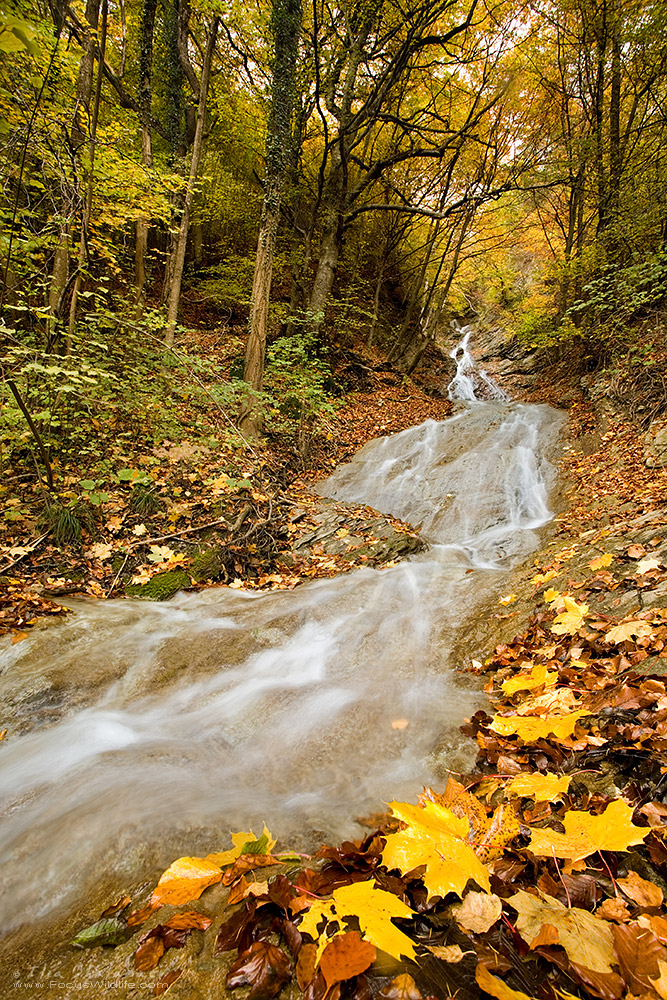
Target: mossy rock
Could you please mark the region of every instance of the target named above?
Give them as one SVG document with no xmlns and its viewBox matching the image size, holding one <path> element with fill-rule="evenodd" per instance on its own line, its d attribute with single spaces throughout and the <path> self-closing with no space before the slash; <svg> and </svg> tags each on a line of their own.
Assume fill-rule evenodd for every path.
<svg viewBox="0 0 667 1000">
<path fill-rule="evenodd" d="M 199 583 L 209 580 L 216 580 L 224 575 L 224 564 L 221 555 L 220 547 L 213 547 L 207 549 L 201 550 L 193 559 L 191 570 L 191 574 L 194 580 Z"/>
<path fill-rule="evenodd" d="M 156 574 L 148 583 L 137 585 L 130 585 L 125 588 L 126 595 L 148 600 L 161 601 L 171 599 L 178 591 L 192 587 L 192 582 L 189 574 L 180 568 Z"/>
</svg>

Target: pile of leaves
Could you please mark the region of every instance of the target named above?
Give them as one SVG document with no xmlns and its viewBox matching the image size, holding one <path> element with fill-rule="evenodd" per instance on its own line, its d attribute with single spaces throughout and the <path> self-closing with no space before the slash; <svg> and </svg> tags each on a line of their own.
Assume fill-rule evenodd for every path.
<svg viewBox="0 0 667 1000">
<path fill-rule="evenodd" d="M 213 955 L 237 952 L 225 979 L 229 990 L 249 985 L 251 1000 L 269 1000 L 293 980 L 308 1000 L 368 999 L 417 1000 L 421 997 L 478 997 L 482 993 L 502 1000 L 583 997 L 667 999 L 667 913 L 662 888 L 667 862 L 667 688 L 659 673 L 642 670 L 642 664 L 667 659 L 667 608 L 654 608 L 617 621 L 590 610 L 588 605 L 538 579 L 543 604 L 526 631 L 503 645 L 479 669 L 494 672 L 487 688 L 496 712 L 478 712 L 466 726 L 479 745 L 478 771 L 463 782 L 450 778 L 442 794 L 426 788 L 416 804 L 392 802 L 387 820 L 360 842 L 322 848 L 313 859 L 276 853 L 271 834 L 236 833 L 232 849 L 202 857 L 181 857 L 164 872 L 146 905 L 132 911 L 128 897 L 75 939 L 76 945 L 118 944 L 149 920 L 152 926 L 141 934 L 133 957 L 136 971 L 153 972 L 168 949 L 182 947 L 188 934 L 213 928 Z M 226 902 L 207 910 L 205 891 L 218 883 L 228 888 Z M 155 995 L 167 989 L 188 967 L 179 965 L 155 980 Z M 156 924 L 155 915 L 168 906 L 169 915 Z M 201 898 L 201 908 L 181 910 Z"/>
</svg>

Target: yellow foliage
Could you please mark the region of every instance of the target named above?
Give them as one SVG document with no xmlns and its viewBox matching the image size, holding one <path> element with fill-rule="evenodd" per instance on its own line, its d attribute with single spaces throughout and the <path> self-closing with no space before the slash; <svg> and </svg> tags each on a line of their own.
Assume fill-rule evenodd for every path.
<svg viewBox="0 0 667 1000">
<path fill-rule="evenodd" d="M 504 681 L 502 685 L 502 690 L 504 694 L 511 696 L 519 691 L 526 690 L 531 690 L 544 685 L 551 685 L 555 684 L 558 676 L 557 672 L 548 672 L 546 663 L 545 664 L 534 665 L 530 671 L 520 673 Z"/>
<path fill-rule="evenodd" d="M 489 874 L 465 838 L 469 830 L 469 821 L 466 817 L 458 818 L 449 810 L 433 802 L 428 802 L 422 807 L 401 803 L 391 803 L 393 814 L 408 824 L 408 828 L 388 836 L 382 856 L 382 863 L 389 869 L 397 869 L 404 874 L 424 865 L 427 869 L 422 877 L 430 897 L 435 895 L 444 896 L 451 891 L 461 896 L 469 879 L 473 879 L 483 889 L 490 891 Z"/>
<path fill-rule="evenodd" d="M 559 739 L 565 739 L 573 735 L 578 720 L 582 717 L 591 714 L 585 710 L 579 710 L 564 716 L 557 716 L 538 718 L 515 716 L 494 716 L 493 721 L 490 728 L 501 736 L 517 736 L 527 744 L 552 735 Z"/>
<path fill-rule="evenodd" d="M 586 812 L 568 811 L 562 821 L 566 831 L 562 833 L 549 829 L 539 829 L 531 828 L 531 840 L 530 849 L 535 855 L 561 858 L 576 861 L 581 860 L 598 851 L 625 851 L 630 846 L 641 843 L 650 831 L 650 828 L 641 828 L 634 825 L 631 820 L 633 810 L 620 798 L 609 804 L 604 813 L 596 816 Z"/>
<path fill-rule="evenodd" d="M 299 927 L 300 932 L 309 934 L 318 944 L 318 959 L 332 938 L 324 934 L 330 924 L 340 927 L 340 921 L 353 917 L 357 919 L 364 939 L 399 960 L 402 956 L 413 958 L 417 955 L 413 942 L 391 922 L 393 917 L 404 918 L 414 916 L 413 911 L 395 895 L 377 888 L 369 881 L 343 886 L 334 891 L 330 900 L 315 901 L 304 917 Z M 324 918 L 325 926 L 318 933 L 318 928 Z"/>
<path fill-rule="evenodd" d="M 589 607 L 586 603 L 579 604 L 573 599 L 567 595 L 562 595 L 562 599 L 565 607 L 565 611 L 557 616 L 550 627 L 551 631 L 558 635 L 572 635 L 583 625 L 585 615 L 588 613 Z"/>
<path fill-rule="evenodd" d="M 562 798 L 567 791 L 571 778 L 566 775 L 560 776 L 548 772 L 544 774 L 524 772 L 515 776 L 506 787 L 506 792 L 510 795 L 528 797 L 532 798 L 536 801 L 555 801 Z"/>
<path fill-rule="evenodd" d="M 610 553 L 606 553 L 592 560 L 588 564 L 589 568 L 595 571 L 607 567 L 611 564 L 613 557 Z"/>
</svg>

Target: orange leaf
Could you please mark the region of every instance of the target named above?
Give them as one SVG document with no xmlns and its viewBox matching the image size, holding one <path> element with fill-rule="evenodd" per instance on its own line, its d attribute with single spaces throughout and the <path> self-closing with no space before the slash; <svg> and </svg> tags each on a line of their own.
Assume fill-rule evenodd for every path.
<svg viewBox="0 0 667 1000">
<path fill-rule="evenodd" d="M 171 866 L 163 873 L 151 897 L 151 903 L 154 907 L 168 904 L 176 906 L 190 902 L 200 897 L 205 888 L 220 881 L 223 873 L 219 867 L 201 858 L 191 857 L 182 857 L 173 862 Z"/>
<path fill-rule="evenodd" d="M 363 940 L 356 931 L 350 931 L 333 938 L 323 951 L 320 961 L 320 968 L 329 989 L 335 983 L 344 981 L 366 971 L 376 958 L 376 947 L 368 941 Z"/>
<path fill-rule="evenodd" d="M 210 926 L 213 919 L 196 911 L 185 911 L 173 915 L 169 920 L 165 922 L 164 926 L 175 930 L 198 929 L 204 931 Z"/>
</svg>

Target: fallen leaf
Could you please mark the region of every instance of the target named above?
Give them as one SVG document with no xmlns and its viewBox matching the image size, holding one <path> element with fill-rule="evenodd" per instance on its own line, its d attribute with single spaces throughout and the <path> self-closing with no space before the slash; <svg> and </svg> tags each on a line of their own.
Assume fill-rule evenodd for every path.
<svg viewBox="0 0 667 1000">
<path fill-rule="evenodd" d="M 239 986 L 250 985 L 251 989 L 246 1000 L 268 1000 L 278 994 L 291 975 L 288 958 L 282 950 L 266 940 L 255 941 L 247 950 L 241 953 L 231 967 L 226 978 L 226 985 L 231 989 Z"/>
<path fill-rule="evenodd" d="M 471 877 L 483 889 L 490 890 L 489 875 L 472 848 L 465 839 L 469 829 L 469 819 L 456 817 L 448 808 L 429 801 L 423 808 L 404 803 L 391 803 L 392 812 L 399 819 L 408 824 L 408 828 L 387 836 L 381 862 L 390 870 L 398 869 L 403 875 L 424 864 L 427 870 L 422 877 L 430 898 L 435 895 L 444 896 L 453 891 L 460 896 Z"/>
<path fill-rule="evenodd" d="M 551 685 L 555 684 L 559 674 L 555 671 L 549 672 L 546 664 L 534 665 L 530 671 L 520 673 L 504 681 L 502 685 L 502 690 L 505 695 L 511 696 L 520 691 L 525 690 L 531 690 L 546 685 Z"/>
<path fill-rule="evenodd" d="M 567 595 L 562 595 L 562 599 L 565 607 L 565 611 L 556 617 L 550 627 L 550 630 L 557 635 L 572 635 L 578 631 L 583 624 L 585 616 L 588 613 L 589 607 L 586 603 L 579 604 L 573 599 Z"/>
<path fill-rule="evenodd" d="M 115 915 L 102 918 L 78 933 L 71 942 L 75 946 L 80 948 L 103 946 L 116 946 L 126 941 L 132 932 L 128 922 Z"/>
<path fill-rule="evenodd" d="M 153 934 L 149 937 L 140 943 L 134 957 L 134 966 L 137 971 L 150 971 L 156 967 L 165 950 L 164 940 L 160 934 Z"/>
<path fill-rule="evenodd" d="M 19 631 L 14 633 L 11 641 L 12 645 L 16 644 L 22 641 L 28 637 L 29 633 L 24 631 Z"/>
<path fill-rule="evenodd" d="M 370 942 L 364 940 L 356 931 L 349 931 L 333 938 L 322 953 L 319 966 L 329 989 L 335 983 L 347 980 L 366 971 L 376 958 L 376 946 Z"/>
<path fill-rule="evenodd" d="M 605 552 L 602 556 L 595 558 L 588 563 L 589 568 L 595 571 L 601 569 L 608 567 L 611 563 L 613 559 L 613 555 Z"/>
<path fill-rule="evenodd" d="M 635 993 L 644 993 L 650 986 L 650 981 L 660 977 L 660 961 L 667 962 L 667 951 L 652 932 L 637 923 L 632 924 L 613 925 L 614 946 L 621 973 L 631 991 Z"/>
<path fill-rule="evenodd" d="M 392 980 L 378 995 L 379 1000 L 422 1000 L 422 996 L 412 976 L 406 973 L 403 973 Z"/>
<path fill-rule="evenodd" d="M 667 1000 L 667 962 L 659 958 L 658 963 L 660 976 L 653 978 L 649 977 L 652 987 L 661 999 L 662 1000 Z"/>
<path fill-rule="evenodd" d="M 220 867 L 204 859 L 195 857 L 182 857 L 173 862 L 160 878 L 151 898 L 152 907 L 168 904 L 176 906 L 190 902 L 200 897 L 205 888 L 218 882 L 222 879 L 222 872 Z"/>
<path fill-rule="evenodd" d="M 652 635 L 653 631 L 649 625 L 644 620 L 631 620 L 613 627 L 605 634 L 605 641 L 611 643 L 617 644 L 624 641 L 630 641 L 634 638 L 645 638 Z"/>
<path fill-rule="evenodd" d="M 486 967 L 478 963 L 475 974 L 476 982 L 483 991 L 498 1000 L 532 1000 L 527 995 L 510 987 L 501 979 L 491 974 Z"/>
<path fill-rule="evenodd" d="M 409 726 L 409 720 L 403 718 L 392 720 L 391 726 L 393 730 L 403 730 Z"/>
<path fill-rule="evenodd" d="M 147 532 L 147 528 L 146 528 L 145 524 L 138 524 L 133 527 L 132 531 L 135 536 L 140 537 L 144 536 Z"/>
<path fill-rule="evenodd" d="M 532 773 L 524 772 L 515 776 L 508 784 L 505 789 L 507 794 L 532 798 L 538 802 L 543 801 L 552 802 L 562 799 L 567 792 L 571 778 L 568 774 L 560 776 L 548 772 L 544 774 L 537 772 Z"/>
<path fill-rule="evenodd" d="M 481 934 L 487 932 L 500 917 L 502 912 L 502 903 L 499 897 L 490 893 L 470 891 L 465 896 L 463 902 L 452 907 L 452 914 L 461 927 L 474 933 Z"/>
<path fill-rule="evenodd" d="M 617 879 L 617 884 L 627 896 L 635 902 L 637 906 L 645 908 L 653 908 L 661 906 L 663 899 L 663 892 L 658 886 L 651 882 L 642 878 L 635 871 L 630 871 L 626 878 Z"/>
<path fill-rule="evenodd" d="M 631 915 L 626 902 L 617 897 L 605 899 L 595 912 L 598 917 L 606 920 L 624 922 L 631 919 Z"/>
<path fill-rule="evenodd" d="M 584 910 L 576 908 L 567 908 L 557 900 L 545 894 L 539 898 L 521 890 L 506 901 L 518 912 L 516 927 L 523 940 L 530 946 L 538 939 L 545 923 L 558 931 L 558 944 L 565 949 L 571 962 L 598 973 L 610 973 L 615 959 L 611 925 Z"/>
<path fill-rule="evenodd" d="M 541 829 L 531 828 L 530 850 L 536 855 L 550 857 L 554 856 L 575 861 L 581 860 L 598 851 L 625 851 L 630 846 L 641 843 L 650 832 L 650 828 L 641 828 L 632 824 L 631 819 L 633 811 L 623 800 L 618 799 L 611 802 L 603 813 L 599 815 L 574 810 L 568 811 L 562 821 L 566 831 L 562 833 L 549 829 Z"/>
<path fill-rule="evenodd" d="M 652 570 L 659 569 L 662 565 L 661 560 L 654 556 L 646 556 L 639 561 L 637 567 L 637 575 L 643 575 Z"/>
<path fill-rule="evenodd" d="M 454 944 L 447 946 L 427 946 L 429 951 L 441 960 L 453 964 L 458 964 L 465 956 L 466 952 L 463 952 L 459 945 Z"/>
<path fill-rule="evenodd" d="M 416 954 L 413 942 L 392 923 L 392 917 L 409 917 L 414 915 L 412 910 L 396 896 L 383 890 L 375 888 L 373 882 L 358 882 L 335 889 L 330 900 L 315 901 L 305 914 L 299 927 L 300 933 L 308 933 L 316 942 L 320 936 L 317 929 L 322 921 L 338 925 L 346 917 L 357 917 L 363 937 L 380 949 L 398 959 L 402 956 L 414 958 Z M 324 947 L 328 942 L 324 938 Z"/>
<path fill-rule="evenodd" d="M 91 546 L 87 553 L 91 557 L 103 561 L 111 556 L 114 547 L 109 543 L 97 542 Z"/>
<path fill-rule="evenodd" d="M 580 710 L 564 716 L 557 716 L 542 718 L 535 718 L 516 716 L 494 716 L 490 729 L 502 736 L 508 736 L 517 735 L 524 743 L 532 743 L 550 736 L 563 740 L 573 735 L 576 725 L 580 718 L 591 714 L 585 710 Z"/>
<path fill-rule="evenodd" d="M 647 553 L 643 545 L 636 543 L 634 543 L 629 546 L 627 550 L 627 554 L 630 558 L 635 559 L 639 559 Z"/>
<path fill-rule="evenodd" d="M 156 983 L 153 992 L 154 996 L 161 996 L 168 990 L 171 985 L 179 979 L 182 974 L 183 969 L 177 968 L 165 973 Z"/>
<path fill-rule="evenodd" d="M 196 911 L 186 911 L 174 914 L 163 926 L 176 930 L 191 930 L 196 929 L 204 931 L 212 924 L 212 918 Z"/>
<path fill-rule="evenodd" d="M 504 605 L 502 606 L 507 606 L 517 600 L 517 595 L 513 593 L 505 596 L 499 599 L 499 604 Z"/>
</svg>

